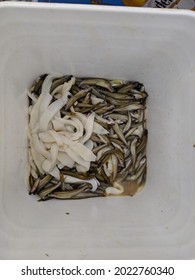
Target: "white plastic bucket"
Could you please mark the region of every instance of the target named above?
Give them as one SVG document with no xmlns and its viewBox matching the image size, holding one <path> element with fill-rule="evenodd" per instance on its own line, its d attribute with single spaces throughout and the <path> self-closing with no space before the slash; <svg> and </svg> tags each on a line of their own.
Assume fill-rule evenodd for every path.
<svg viewBox="0 0 195 280">
<path fill-rule="evenodd" d="M 0 259 L 45 259 L 47 254 L 53 259 L 187 259 L 195 257 L 195 149 L 193 145 L 195 141 L 195 55 L 195 13 L 188 11 L 89 6 L 85 5 L 68 5 L 13 3 L 1 3 L 0 8 Z M 37 202 L 37 196 L 29 196 L 24 181 L 24 169 L 26 161 L 26 149 L 27 101 L 24 91 L 39 74 L 57 72 L 64 74 L 73 74 L 77 76 L 89 76 L 137 80 L 144 83 L 149 94 L 148 105 L 148 173 L 146 186 L 143 191 L 133 197 L 113 197 L 73 201 L 57 201 Z"/>
</svg>

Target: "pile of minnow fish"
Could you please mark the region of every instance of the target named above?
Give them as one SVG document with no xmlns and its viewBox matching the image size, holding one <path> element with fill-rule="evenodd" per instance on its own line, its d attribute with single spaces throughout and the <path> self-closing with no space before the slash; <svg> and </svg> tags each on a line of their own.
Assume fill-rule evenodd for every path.
<svg viewBox="0 0 195 280">
<path fill-rule="evenodd" d="M 29 116 L 28 131 L 28 169 L 26 178 L 30 194 L 38 194 L 41 201 L 52 199 L 78 199 L 119 195 L 133 195 L 142 189 L 146 180 L 147 161 L 146 156 L 147 133 L 146 124 L 146 104 L 147 94 L 143 84 L 136 81 L 110 80 L 99 78 L 76 78 L 72 76 L 63 76 L 56 74 L 44 74 L 37 78 L 30 89 L 26 91 L 29 102 L 28 112 Z"/>
</svg>

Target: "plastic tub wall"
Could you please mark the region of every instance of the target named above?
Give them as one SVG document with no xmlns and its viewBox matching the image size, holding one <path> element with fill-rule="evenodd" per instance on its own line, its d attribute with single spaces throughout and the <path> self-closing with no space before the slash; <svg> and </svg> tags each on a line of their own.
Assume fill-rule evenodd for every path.
<svg viewBox="0 0 195 280">
<path fill-rule="evenodd" d="M 195 257 L 195 149 L 193 145 L 195 141 L 195 53 L 195 13 L 188 11 L 166 11 L 147 9 L 87 6 L 82 5 L 10 4 L 2 3 L 0 7 L 0 210 L 0 259 L 45 259 L 47 254 L 53 259 L 189 259 Z M 144 83 L 149 94 L 148 105 L 148 126 L 149 136 L 147 152 L 148 160 L 148 173 L 146 186 L 142 192 L 133 197 L 114 197 L 74 201 L 59 201 L 37 202 L 37 196 L 29 196 L 24 181 L 27 142 L 26 138 L 27 116 L 27 100 L 24 91 L 37 76 L 46 72 L 55 72 L 80 76 L 89 76 L 138 80 Z"/>
</svg>

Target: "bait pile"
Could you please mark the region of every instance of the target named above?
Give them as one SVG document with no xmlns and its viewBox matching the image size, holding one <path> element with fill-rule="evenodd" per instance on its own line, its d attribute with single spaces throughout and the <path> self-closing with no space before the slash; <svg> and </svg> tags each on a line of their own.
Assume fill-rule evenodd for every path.
<svg viewBox="0 0 195 280">
<path fill-rule="evenodd" d="M 28 138 L 29 143 L 28 154 L 28 172 L 27 177 L 30 193 L 38 194 L 41 200 L 46 200 L 54 198 L 61 199 L 76 199 L 114 195 L 133 195 L 143 187 L 146 180 L 146 148 L 147 140 L 146 117 L 146 104 L 147 94 L 143 85 L 137 81 L 108 80 L 97 78 L 76 78 L 72 76 L 63 76 L 51 74 L 44 74 L 36 79 L 30 90 L 27 90 L 29 101 L 29 115 Z"/>
</svg>

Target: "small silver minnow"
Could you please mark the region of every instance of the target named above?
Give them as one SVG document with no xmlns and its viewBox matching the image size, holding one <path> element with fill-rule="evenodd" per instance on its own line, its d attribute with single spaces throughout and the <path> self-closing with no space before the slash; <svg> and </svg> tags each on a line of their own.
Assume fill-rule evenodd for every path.
<svg viewBox="0 0 195 280">
<path fill-rule="evenodd" d="M 126 133 L 128 130 L 129 132 L 129 130 L 131 127 L 132 122 L 132 118 L 130 113 L 128 110 L 128 120 L 123 130 L 123 133 Z"/>
<path fill-rule="evenodd" d="M 53 193 L 49 195 L 49 197 L 59 199 L 69 199 L 74 197 L 82 192 L 90 189 L 90 188 L 86 183 L 86 185 L 80 188 L 74 189 L 75 190 L 65 191 L 59 191 L 53 192 Z"/>
<path fill-rule="evenodd" d="M 41 179 L 38 186 L 37 191 L 38 192 L 43 188 L 51 181 L 52 177 L 52 176 L 48 174 L 49 175 L 43 176 L 45 177 Z"/>
<path fill-rule="evenodd" d="M 67 103 L 65 108 L 66 108 L 67 111 L 77 100 L 81 99 L 81 98 L 86 96 L 87 92 L 89 92 L 90 88 L 82 90 L 81 90 L 70 98 Z"/>
<path fill-rule="evenodd" d="M 51 184 L 47 187 L 41 190 L 39 193 L 40 198 L 44 198 L 43 199 L 49 195 L 51 193 L 61 186 L 61 182 L 59 182 L 59 183 L 55 185 Z"/>
<path fill-rule="evenodd" d="M 131 143 L 130 149 L 132 158 L 132 163 L 134 168 L 136 161 L 137 157 L 136 144 L 137 146 L 138 137 L 135 137 Z"/>
<path fill-rule="evenodd" d="M 37 178 L 34 183 L 31 189 L 30 190 L 29 194 L 31 194 L 35 192 L 36 192 L 36 191 L 38 188 L 40 180 L 40 178 Z"/>
<path fill-rule="evenodd" d="M 112 87 L 112 86 L 109 81 L 104 79 L 98 78 L 91 78 L 89 79 L 84 79 L 79 85 L 79 86 L 86 85 L 96 85 L 107 89 L 111 92 L 115 91 L 114 90 Z"/>
<path fill-rule="evenodd" d="M 140 110 L 144 110 L 145 108 L 146 107 L 142 104 L 134 103 L 135 104 L 130 104 L 126 106 L 121 106 L 117 108 L 116 108 L 112 111 L 118 112 L 129 111 Z"/>
<path fill-rule="evenodd" d="M 127 146 L 128 146 L 126 139 L 118 124 L 116 123 L 113 125 L 113 129 L 118 136 L 121 141 Z"/>
<path fill-rule="evenodd" d="M 118 88 L 118 93 L 126 93 L 133 89 L 134 87 L 135 89 L 136 83 L 129 83 L 125 85 L 119 89 Z"/>
<path fill-rule="evenodd" d="M 119 79 L 113 79 L 115 80 L 111 80 L 109 81 L 113 88 L 117 88 L 122 86 L 123 85 L 127 83 L 127 81 Z"/>
<path fill-rule="evenodd" d="M 130 177 L 130 180 L 134 181 L 138 179 L 139 177 L 140 176 L 141 176 L 146 168 L 146 162 L 144 162 L 142 166 L 140 168 L 136 174 Z"/>
</svg>

